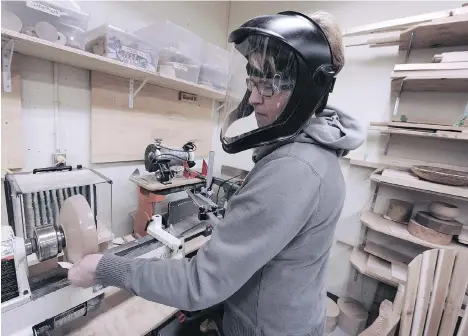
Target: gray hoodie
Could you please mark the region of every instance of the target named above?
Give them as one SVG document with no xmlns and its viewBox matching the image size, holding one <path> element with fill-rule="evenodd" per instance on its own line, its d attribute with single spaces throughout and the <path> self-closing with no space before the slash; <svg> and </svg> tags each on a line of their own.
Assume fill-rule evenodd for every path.
<svg viewBox="0 0 468 336">
<path fill-rule="evenodd" d="M 97 283 L 125 288 L 133 293 L 149 300 L 186 310 L 201 310 L 225 300 L 225 311 L 223 330 L 226 335 L 279 336 L 323 335 L 326 289 L 325 283 L 326 265 L 333 240 L 335 227 L 343 206 L 345 195 L 345 186 L 338 160 L 339 156 L 360 146 L 364 139 L 364 131 L 357 122 L 337 109 L 326 108 L 318 117 L 313 117 L 303 131 L 292 141 L 258 148 L 254 153 L 255 166 L 230 201 L 224 219 L 214 230 L 210 241 L 190 260 L 158 260 L 130 259 L 106 254 L 100 261 L 96 273 Z"/>
</svg>

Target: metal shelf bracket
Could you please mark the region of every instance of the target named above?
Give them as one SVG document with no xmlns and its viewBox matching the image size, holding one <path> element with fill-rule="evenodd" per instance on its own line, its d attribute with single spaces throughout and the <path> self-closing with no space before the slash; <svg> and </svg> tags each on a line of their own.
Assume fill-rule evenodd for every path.
<svg viewBox="0 0 468 336">
<path fill-rule="evenodd" d="M 2 49 L 2 70 L 3 88 L 5 92 L 12 92 L 11 73 L 11 67 L 13 55 L 14 47 L 16 40 L 12 39 L 10 39 Z"/>
<path fill-rule="evenodd" d="M 134 100 L 138 94 L 142 89 L 148 81 L 148 79 L 147 78 L 143 80 L 143 81 L 136 90 L 134 89 L 135 81 L 132 77 L 129 81 L 129 107 L 132 108 L 134 107 Z"/>
</svg>

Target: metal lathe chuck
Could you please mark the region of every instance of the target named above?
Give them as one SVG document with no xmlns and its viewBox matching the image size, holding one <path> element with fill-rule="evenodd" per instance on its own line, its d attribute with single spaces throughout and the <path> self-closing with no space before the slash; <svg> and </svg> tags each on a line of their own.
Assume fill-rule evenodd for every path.
<svg viewBox="0 0 468 336">
<path fill-rule="evenodd" d="M 60 253 L 61 253 L 66 246 L 65 236 L 63 230 L 64 229 L 60 226 L 49 225 L 40 227 L 34 229 L 34 236 L 25 242 L 26 254 L 29 255 L 35 253 L 39 261 L 43 261 L 54 258 Z"/>
</svg>

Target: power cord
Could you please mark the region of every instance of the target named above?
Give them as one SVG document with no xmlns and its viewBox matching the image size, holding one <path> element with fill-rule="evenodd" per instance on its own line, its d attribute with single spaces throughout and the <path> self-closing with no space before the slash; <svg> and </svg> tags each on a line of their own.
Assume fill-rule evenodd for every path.
<svg viewBox="0 0 468 336">
<path fill-rule="evenodd" d="M 233 179 L 238 177 L 244 174 L 245 173 L 241 173 L 235 176 L 225 180 L 219 185 L 218 190 L 216 196 L 216 203 L 220 202 L 219 201 L 219 192 L 222 186 L 226 183 Z M 232 183 L 230 187 L 228 190 L 229 191 L 231 189 L 232 185 Z"/>
</svg>

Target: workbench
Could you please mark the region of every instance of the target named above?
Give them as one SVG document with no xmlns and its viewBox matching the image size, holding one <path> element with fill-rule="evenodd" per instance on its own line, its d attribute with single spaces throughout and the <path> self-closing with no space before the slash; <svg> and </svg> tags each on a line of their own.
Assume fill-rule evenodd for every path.
<svg viewBox="0 0 468 336">
<path fill-rule="evenodd" d="M 133 295 L 125 290 L 114 287 L 108 287 L 104 289 L 105 295 L 100 307 L 95 311 L 86 316 L 79 318 L 52 332 L 51 335 L 56 336 L 71 335 L 90 336 L 94 335 L 125 336 L 137 336 L 144 335 L 157 328 L 170 319 L 178 310 L 178 309 L 153 302 L 151 302 L 137 296 Z M 187 242 L 185 248 L 186 255 L 200 249 L 211 237 L 199 236 Z"/>
</svg>

